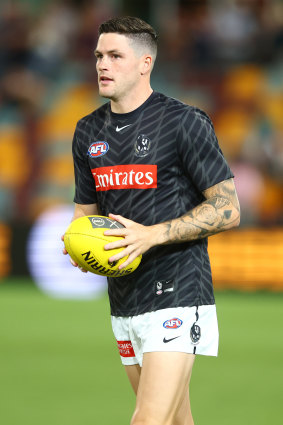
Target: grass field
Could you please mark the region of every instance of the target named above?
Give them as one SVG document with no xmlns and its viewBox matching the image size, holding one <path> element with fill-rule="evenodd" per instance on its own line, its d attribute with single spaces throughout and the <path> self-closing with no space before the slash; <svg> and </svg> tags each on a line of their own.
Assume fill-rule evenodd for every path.
<svg viewBox="0 0 283 425">
<path fill-rule="evenodd" d="M 31 282 L 20 280 L 0 283 L 0 424 L 7 425 L 128 425 L 134 405 L 134 398 L 121 366 L 110 326 L 108 302 L 106 296 L 94 301 L 68 301 L 51 299 L 39 292 Z M 220 352 L 218 358 L 197 357 L 191 383 L 191 402 L 196 425 L 278 425 L 282 423 L 283 371 L 283 334 L 282 330 L 283 316 L 283 293 L 260 293 L 216 292 L 220 331 Z"/>
</svg>

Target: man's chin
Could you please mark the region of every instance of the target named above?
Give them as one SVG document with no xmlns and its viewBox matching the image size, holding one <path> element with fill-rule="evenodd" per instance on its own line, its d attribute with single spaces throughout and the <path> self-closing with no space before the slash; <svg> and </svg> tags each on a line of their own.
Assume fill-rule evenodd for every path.
<svg viewBox="0 0 283 425">
<path fill-rule="evenodd" d="M 99 88 L 99 95 L 104 98 L 112 99 L 113 95 L 114 94 L 109 91 L 102 88 Z"/>
</svg>

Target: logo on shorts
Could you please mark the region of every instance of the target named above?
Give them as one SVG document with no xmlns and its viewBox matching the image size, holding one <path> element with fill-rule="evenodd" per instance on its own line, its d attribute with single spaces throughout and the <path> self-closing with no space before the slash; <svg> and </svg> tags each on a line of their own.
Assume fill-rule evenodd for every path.
<svg viewBox="0 0 283 425">
<path fill-rule="evenodd" d="M 199 317 L 198 311 L 198 307 L 197 307 L 195 315 L 196 315 L 196 320 L 193 324 L 191 328 L 190 333 L 191 340 L 194 345 L 198 344 L 201 337 L 201 330 L 200 326 L 195 323 L 198 321 Z"/>
<path fill-rule="evenodd" d="M 199 326 L 195 323 L 194 323 L 191 328 L 190 332 L 190 336 L 193 343 L 194 344 L 198 344 L 199 341 L 201 336 L 201 330 Z"/>
<path fill-rule="evenodd" d="M 121 358 L 122 357 L 135 357 L 135 354 L 131 341 L 118 341 L 117 339 L 117 343 Z"/>
<path fill-rule="evenodd" d="M 181 336 L 177 336 L 169 339 L 166 339 L 164 336 L 163 340 L 163 343 L 167 343 L 171 341 L 180 337 Z"/>
<path fill-rule="evenodd" d="M 91 144 L 88 150 L 88 155 L 91 157 L 99 157 L 105 155 L 109 149 L 109 146 L 107 142 L 103 141 L 98 141 Z"/>
<path fill-rule="evenodd" d="M 177 318 L 173 318 L 168 320 L 167 320 L 163 323 L 163 327 L 167 329 L 176 329 L 178 328 L 182 325 L 183 321 L 181 319 Z"/>
</svg>

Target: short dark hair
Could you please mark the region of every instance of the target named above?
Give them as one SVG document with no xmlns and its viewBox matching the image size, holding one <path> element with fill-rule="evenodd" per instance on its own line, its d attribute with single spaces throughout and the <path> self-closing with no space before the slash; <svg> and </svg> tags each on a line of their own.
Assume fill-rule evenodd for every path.
<svg viewBox="0 0 283 425">
<path fill-rule="evenodd" d="M 136 17 L 127 16 L 125 17 L 116 17 L 102 23 L 99 27 L 98 32 L 99 36 L 104 33 L 115 33 L 122 34 L 128 37 L 133 41 L 136 41 L 148 47 L 153 54 L 155 59 L 157 51 L 157 41 L 158 37 L 156 32 L 153 27 L 141 19 Z"/>
</svg>

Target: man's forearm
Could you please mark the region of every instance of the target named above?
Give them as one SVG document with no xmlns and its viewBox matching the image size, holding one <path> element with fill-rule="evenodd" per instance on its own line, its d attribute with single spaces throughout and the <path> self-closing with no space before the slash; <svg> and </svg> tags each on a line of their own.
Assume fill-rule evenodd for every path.
<svg viewBox="0 0 283 425">
<path fill-rule="evenodd" d="M 206 195 L 210 197 L 202 203 L 191 210 L 180 218 L 175 219 L 156 225 L 154 230 L 157 236 L 158 244 L 163 244 L 183 242 L 207 237 L 239 225 L 240 217 L 240 210 L 239 205 L 232 180 L 228 180 L 207 190 Z"/>
<path fill-rule="evenodd" d="M 98 215 L 100 214 L 98 204 L 75 204 L 74 212 L 72 220 L 73 221 L 78 218 L 88 215 Z"/>
</svg>

